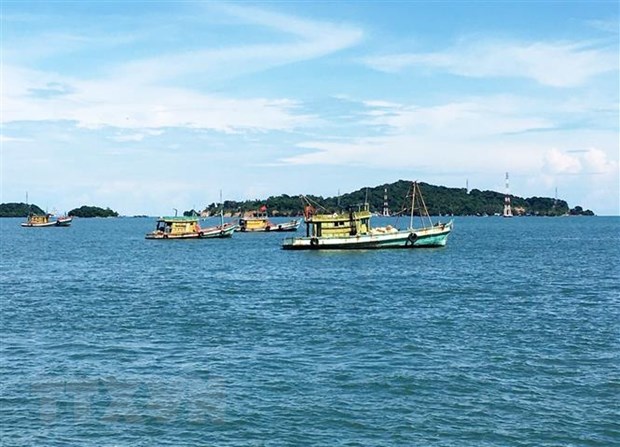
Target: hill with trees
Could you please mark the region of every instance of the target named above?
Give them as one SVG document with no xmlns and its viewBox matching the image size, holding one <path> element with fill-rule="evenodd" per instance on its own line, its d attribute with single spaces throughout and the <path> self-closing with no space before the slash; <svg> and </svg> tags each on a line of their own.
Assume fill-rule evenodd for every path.
<svg viewBox="0 0 620 447">
<path fill-rule="evenodd" d="M 81 206 L 81 207 L 73 209 L 67 214 L 71 216 L 83 218 L 104 217 L 118 217 L 118 213 L 108 208 L 103 209 L 103 208 L 92 206 Z"/>
<path fill-rule="evenodd" d="M 0 217 L 27 217 L 30 212 L 35 214 L 42 215 L 46 213 L 41 208 L 36 205 L 32 204 L 20 203 L 2 203 L 0 206 Z"/>
<path fill-rule="evenodd" d="M 493 191 L 475 189 L 468 191 L 464 188 L 452 188 L 419 182 L 419 184 L 429 213 L 433 215 L 492 215 L 502 213 L 505 194 Z M 367 202 L 372 212 L 382 213 L 385 188 L 388 193 L 388 205 L 391 214 L 406 213 L 409 206 L 407 195 L 411 188 L 411 181 L 400 180 L 394 183 L 364 188 L 337 197 L 305 196 L 319 204 L 329 213 Z M 296 216 L 301 214 L 304 205 L 300 197 L 284 195 L 272 196 L 264 200 L 233 201 L 225 200 L 223 204 L 225 215 L 238 215 L 245 212 L 256 210 L 264 204 L 271 216 Z M 573 214 L 593 215 L 592 211 L 576 207 L 571 211 L 566 201 L 547 197 L 534 197 L 526 198 L 510 195 L 514 215 L 557 216 Z M 212 215 L 219 212 L 218 204 L 213 203 L 205 207 L 204 211 Z M 191 214 L 194 210 L 185 212 Z"/>
</svg>

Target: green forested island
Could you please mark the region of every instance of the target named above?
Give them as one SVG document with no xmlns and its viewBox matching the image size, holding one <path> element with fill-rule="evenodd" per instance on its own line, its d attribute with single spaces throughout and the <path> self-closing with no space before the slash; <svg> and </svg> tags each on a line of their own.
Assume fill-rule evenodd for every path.
<svg viewBox="0 0 620 447">
<path fill-rule="evenodd" d="M 31 205 L 24 203 L 2 203 L 0 206 L 0 217 L 27 217 L 29 213 L 42 215 L 46 213 L 41 208 L 36 205 Z"/>
<path fill-rule="evenodd" d="M 474 189 L 468 192 L 465 188 L 451 188 L 419 183 L 430 214 L 435 215 L 492 215 L 502 213 L 504 202 L 504 193 Z M 407 213 L 408 204 L 407 194 L 411 186 L 411 181 L 400 180 L 394 183 L 365 188 L 336 197 L 327 197 L 308 195 L 309 199 L 319 204 L 329 212 L 333 212 L 368 201 L 372 212 L 381 213 L 383 209 L 384 192 L 387 188 L 389 214 Z M 302 214 L 303 204 L 299 196 L 291 196 L 284 194 L 261 200 L 235 201 L 226 200 L 223 204 L 225 214 L 234 215 L 255 210 L 265 205 L 270 216 L 297 216 Z M 584 210 L 581 206 L 569 207 L 566 201 L 547 197 L 537 197 L 523 198 L 511 195 L 511 204 L 514 215 L 554 216 L 569 215 L 595 215 L 591 210 Z M 0 217 L 25 217 L 30 213 L 45 214 L 39 206 L 22 203 L 2 203 L 0 207 Z M 117 217 L 118 213 L 110 209 L 91 206 L 82 206 L 71 210 L 68 215 L 78 217 Z M 219 213 L 221 208 L 216 203 L 211 203 L 202 211 L 211 215 Z M 200 211 L 190 210 L 183 215 L 200 214 Z"/>
<path fill-rule="evenodd" d="M 114 211 L 109 208 L 104 209 L 99 207 L 93 206 L 81 206 L 81 207 L 73 209 L 67 214 L 71 216 L 83 218 L 102 217 L 118 217 L 118 212 Z"/>
<path fill-rule="evenodd" d="M 450 188 L 419 182 L 430 215 L 492 215 L 502 213 L 505 195 L 499 192 L 474 189 L 468 192 L 465 188 Z M 378 213 L 383 212 L 384 192 L 387 188 L 389 210 L 392 215 L 406 211 L 408 204 L 407 194 L 412 185 L 410 181 L 400 180 L 394 183 L 365 188 L 336 197 L 327 197 L 308 195 L 308 199 L 320 203 L 329 213 L 368 201 L 371 211 Z M 510 195 L 513 214 L 518 215 L 552 216 L 571 215 L 595 215 L 591 210 L 583 210 L 580 206 L 570 209 L 566 201 L 545 197 L 534 197 L 526 198 Z M 303 205 L 299 196 L 280 195 L 270 197 L 265 200 L 231 201 L 223 201 L 224 214 L 233 215 L 254 210 L 265 204 L 270 215 L 278 216 L 294 216 L 302 214 Z M 217 204 L 213 203 L 205 207 L 204 211 L 212 215 L 220 211 Z M 197 211 L 191 210 L 183 213 L 187 215 Z"/>
<path fill-rule="evenodd" d="M 2 203 L 0 206 L 0 217 L 26 217 L 31 213 L 39 215 L 47 214 L 38 206 L 33 204 L 19 203 Z M 80 206 L 82 207 L 73 209 L 67 213 L 69 216 L 82 217 L 117 217 L 118 213 L 108 208 L 103 209 L 103 208 L 92 206 Z"/>
</svg>

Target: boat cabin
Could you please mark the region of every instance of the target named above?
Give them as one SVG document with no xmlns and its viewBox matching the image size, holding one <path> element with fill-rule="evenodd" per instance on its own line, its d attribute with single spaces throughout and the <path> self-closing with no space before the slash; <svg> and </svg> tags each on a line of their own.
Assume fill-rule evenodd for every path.
<svg viewBox="0 0 620 447">
<path fill-rule="evenodd" d="M 28 223 L 31 224 L 38 225 L 43 224 L 47 224 L 49 221 L 51 215 L 50 214 L 40 215 L 30 214 L 28 217 Z"/>
<path fill-rule="evenodd" d="M 252 215 L 245 217 L 239 219 L 239 224 L 242 231 L 254 231 L 266 228 L 270 224 L 268 217 L 266 213 L 252 213 Z"/>
<path fill-rule="evenodd" d="M 197 233 L 200 229 L 197 218 L 193 217 L 173 217 L 163 217 L 157 220 L 156 232 L 161 232 L 165 234 L 176 235 L 191 233 Z"/>
<path fill-rule="evenodd" d="M 306 237 L 322 237 L 331 238 L 344 237 L 360 235 L 369 233 L 371 228 L 370 221 L 372 214 L 369 210 L 369 205 L 366 204 L 355 207 L 350 207 L 348 212 L 329 214 L 311 214 L 306 216 Z"/>
<path fill-rule="evenodd" d="M 262 231 L 270 229 L 273 225 L 269 220 L 267 212 L 267 208 L 264 206 L 258 210 L 247 213 L 239 219 L 239 225 L 241 231 Z"/>
</svg>

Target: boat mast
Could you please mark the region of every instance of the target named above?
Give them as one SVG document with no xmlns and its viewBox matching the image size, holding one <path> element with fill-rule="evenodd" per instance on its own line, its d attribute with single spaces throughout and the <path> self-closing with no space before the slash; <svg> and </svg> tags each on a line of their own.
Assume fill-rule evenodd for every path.
<svg viewBox="0 0 620 447">
<path fill-rule="evenodd" d="M 431 228 L 433 225 L 431 218 L 426 205 L 422 194 L 419 185 L 417 185 L 418 192 L 420 197 L 420 200 L 422 205 L 420 209 L 420 215 L 423 227 L 425 225 L 424 220 L 425 216 L 428 221 L 428 223 Z M 424 211 L 424 216 L 422 213 L 422 207 Z"/>
<path fill-rule="evenodd" d="M 412 229 L 413 227 L 414 205 L 415 207 L 415 198 L 416 182 L 413 182 L 412 185 L 412 195 L 411 208 L 410 223 L 410 227 L 408 228 Z"/>
<path fill-rule="evenodd" d="M 221 209 L 220 213 L 221 221 L 221 226 L 223 229 L 224 224 L 224 220 L 223 205 L 222 195 L 222 191 L 220 188 L 220 201 Z"/>
</svg>

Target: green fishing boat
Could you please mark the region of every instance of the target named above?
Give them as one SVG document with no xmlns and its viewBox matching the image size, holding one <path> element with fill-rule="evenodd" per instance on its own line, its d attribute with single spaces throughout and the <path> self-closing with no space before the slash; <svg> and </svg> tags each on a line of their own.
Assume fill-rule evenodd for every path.
<svg viewBox="0 0 620 447">
<path fill-rule="evenodd" d="M 445 223 L 433 223 L 429 215 L 417 182 L 413 182 L 411 193 L 411 218 L 409 227 L 403 231 L 389 225 L 382 227 L 372 227 L 371 222 L 372 214 L 367 203 L 358 206 L 341 213 L 317 213 L 314 205 L 306 198 L 307 204 L 304 210 L 306 229 L 306 236 L 288 238 L 283 241 L 282 248 L 286 250 L 358 249 L 403 248 L 438 247 L 445 246 L 453 225 L 452 221 Z M 414 217 L 416 209 L 421 222 L 420 226 L 414 227 Z"/>
</svg>

